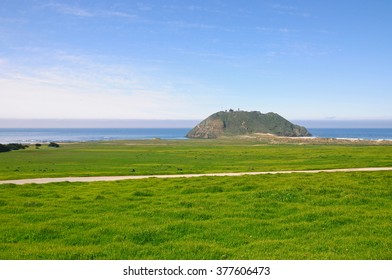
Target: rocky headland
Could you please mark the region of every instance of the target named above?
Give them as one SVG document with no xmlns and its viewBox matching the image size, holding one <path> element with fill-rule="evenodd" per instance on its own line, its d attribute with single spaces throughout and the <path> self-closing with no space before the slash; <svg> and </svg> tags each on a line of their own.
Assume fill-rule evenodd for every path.
<svg viewBox="0 0 392 280">
<path fill-rule="evenodd" d="M 185 137 L 192 138 L 213 139 L 228 136 L 250 135 L 259 133 L 270 134 L 277 136 L 294 137 L 307 137 L 312 136 L 305 127 L 293 124 L 278 114 L 272 112 L 264 114 L 258 111 L 239 111 L 230 110 L 226 111 L 221 111 L 213 114 L 194 127 Z"/>
</svg>

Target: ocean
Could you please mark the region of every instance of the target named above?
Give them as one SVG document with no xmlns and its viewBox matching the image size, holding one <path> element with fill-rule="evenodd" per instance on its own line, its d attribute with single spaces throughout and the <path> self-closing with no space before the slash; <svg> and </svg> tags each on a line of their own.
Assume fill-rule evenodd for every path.
<svg viewBox="0 0 392 280">
<path fill-rule="evenodd" d="M 78 129 L 64 128 L 0 128 L 0 143 L 4 144 L 9 143 L 34 143 L 38 142 L 42 143 L 49 142 L 81 142 L 94 141 L 117 140 L 139 140 L 159 138 L 162 139 L 169 139 L 184 140 L 188 138 L 184 137 L 191 128 L 97 128 L 76 128 Z M 310 128 L 309 131 L 314 137 L 327 138 L 369 139 L 372 140 L 392 140 L 392 128 L 379 129 L 364 128 L 360 129 L 338 128 L 340 129 L 330 128 Z"/>
<path fill-rule="evenodd" d="M 309 128 L 308 130 L 312 135 L 313 137 L 326 138 L 360 139 L 369 140 L 392 140 L 392 128 Z"/>
<path fill-rule="evenodd" d="M 117 140 L 141 140 L 158 138 L 163 139 L 187 139 L 185 136 L 190 129 L 186 128 L 0 128 L 0 143 L 34 143 L 38 142 L 42 143 L 49 142 L 83 142 L 94 141 Z"/>
</svg>

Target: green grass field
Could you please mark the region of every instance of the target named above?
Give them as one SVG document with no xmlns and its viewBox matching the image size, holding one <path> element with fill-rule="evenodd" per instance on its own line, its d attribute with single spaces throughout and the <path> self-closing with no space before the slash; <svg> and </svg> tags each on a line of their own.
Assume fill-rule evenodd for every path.
<svg viewBox="0 0 392 280">
<path fill-rule="evenodd" d="M 1 232 L 0 237 L 0 259 L 388 259 L 392 259 L 392 172 L 358 172 L 352 173 L 318 174 L 290 174 L 235 177 L 176 179 L 151 179 L 131 181 L 83 183 L 56 183 L 40 185 L 0 185 Z"/>
<path fill-rule="evenodd" d="M 392 166 L 392 146 L 328 145 L 267 145 L 252 141 L 196 141 L 191 140 L 187 141 L 129 141 L 63 144 L 59 149 L 44 147 L 37 149 L 31 147 L 26 150 L 14 151 L 0 154 L 0 180 L 11 179 L 51 177 L 116 175 L 174 174 L 228 172 L 288 170 L 323 169 L 354 167 L 377 167 Z"/>
<path fill-rule="evenodd" d="M 0 185 L 0 259 L 370 259 L 392 259 L 392 172 L 373 172 L 262 175 L 234 177 L 211 177 L 168 179 L 149 179 L 116 182 L 29 184 L 20 186 L 8 184 Z M 80 176 L 198 173 L 313 169 L 392 166 L 392 146 L 330 145 L 270 145 L 249 141 L 120 141 L 108 142 L 64 144 L 61 148 L 32 148 L 0 154 L 0 179 Z"/>
</svg>

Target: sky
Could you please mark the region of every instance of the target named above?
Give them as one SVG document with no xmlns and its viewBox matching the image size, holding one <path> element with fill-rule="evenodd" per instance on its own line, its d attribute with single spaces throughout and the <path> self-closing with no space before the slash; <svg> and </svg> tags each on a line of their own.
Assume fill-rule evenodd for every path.
<svg viewBox="0 0 392 280">
<path fill-rule="evenodd" d="M 168 0 L 104 1 L 0 0 L 0 119 L 110 119 L 201 120 L 215 112 L 227 109 L 275 112 L 291 120 L 392 120 L 392 0 L 332 0 L 324 1 L 310 0 L 292 1 L 264 0 Z"/>
</svg>

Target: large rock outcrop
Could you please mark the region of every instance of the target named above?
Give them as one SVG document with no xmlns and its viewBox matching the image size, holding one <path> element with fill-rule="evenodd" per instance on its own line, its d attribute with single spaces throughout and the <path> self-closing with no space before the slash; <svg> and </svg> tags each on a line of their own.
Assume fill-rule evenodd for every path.
<svg viewBox="0 0 392 280">
<path fill-rule="evenodd" d="M 192 138 L 217 138 L 223 136 L 234 136 L 251 134 L 256 133 L 267 133 L 279 136 L 297 137 L 312 136 L 305 127 L 299 126 L 294 124 L 277 114 L 272 112 L 264 114 L 260 112 L 256 111 L 249 112 L 245 111 L 235 111 L 232 110 L 228 111 L 224 111 L 218 112 L 210 116 L 201 122 L 188 133 L 185 137 Z"/>
</svg>

